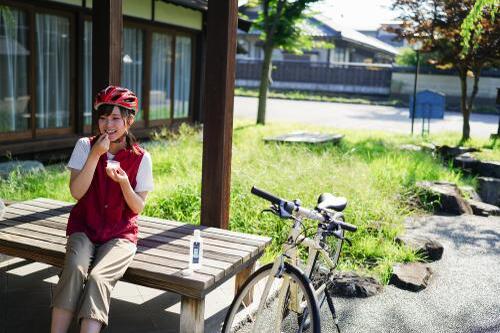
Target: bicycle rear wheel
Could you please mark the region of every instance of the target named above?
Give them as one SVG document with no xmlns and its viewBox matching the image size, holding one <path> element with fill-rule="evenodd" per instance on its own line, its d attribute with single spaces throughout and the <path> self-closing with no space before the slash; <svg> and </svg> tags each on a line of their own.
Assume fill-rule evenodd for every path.
<svg viewBox="0 0 500 333">
<path fill-rule="evenodd" d="M 251 275 L 236 295 L 227 313 L 222 331 L 224 333 L 245 333 L 254 332 L 258 333 L 277 332 L 320 333 L 320 320 L 317 301 L 314 295 L 310 281 L 294 266 L 285 263 L 285 270 L 281 277 L 273 277 L 272 285 L 269 291 L 263 296 L 264 290 L 272 269 L 272 264 L 265 265 Z M 307 315 L 308 321 L 307 330 L 303 329 L 301 322 L 304 311 Z M 296 294 L 290 291 L 297 287 L 299 298 L 296 302 L 292 296 Z M 260 301 L 264 302 L 262 311 L 257 315 Z"/>
</svg>

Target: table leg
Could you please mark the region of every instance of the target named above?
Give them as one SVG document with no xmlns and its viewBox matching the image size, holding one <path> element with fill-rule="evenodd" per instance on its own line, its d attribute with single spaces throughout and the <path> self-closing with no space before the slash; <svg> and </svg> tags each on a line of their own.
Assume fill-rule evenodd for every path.
<svg viewBox="0 0 500 333">
<path fill-rule="evenodd" d="M 237 293 L 243 285 L 249 276 L 254 272 L 255 268 L 255 262 L 248 267 L 237 274 L 235 280 L 235 293 Z M 249 291 L 249 292 L 244 300 L 245 304 L 249 304 L 254 301 L 253 300 L 253 290 Z"/>
<path fill-rule="evenodd" d="M 205 298 L 197 299 L 184 296 L 181 296 L 180 328 L 180 333 L 204 333 L 204 316 Z"/>
</svg>

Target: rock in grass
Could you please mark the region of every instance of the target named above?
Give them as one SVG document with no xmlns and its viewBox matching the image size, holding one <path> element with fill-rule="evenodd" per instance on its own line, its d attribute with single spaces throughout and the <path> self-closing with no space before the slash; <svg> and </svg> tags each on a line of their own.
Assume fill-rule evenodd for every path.
<svg viewBox="0 0 500 333">
<path fill-rule="evenodd" d="M 480 176 L 487 177 L 500 178 L 500 161 L 480 161 L 477 167 L 477 171 Z"/>
<path fill-rule="evenodd" d="M 415 145 L 411 144 L 404 144 L 404 145 L 399 146 L 400 150 L 409 151 L 422 151 L 422 147 L 420 146 Z"/>
<path fill-rule="evenodd" d="M 14 161 L 4 162 L 0 163 L 0 177 L 7 178 L 11 172 L 15 171 L 19 171 L 19 173 L 35 173 L 40 172 L 45 170 L 44 165 L 38 161 L 33 161 L 28 160 L 24 161 Z"/>
<path fill-rule="evenodd" d="M 424 182 L 417 182 L 416 186 L 424 193 L 428 195 L 423 199 L 436 203 L 434 208 L 439 212 L 458 215 L 465 214 L 473 214 L 472 208 L 470 206 L 461 195 L 460 191 L 454 183 L 440 181 L 436 182 L 422 181 Z"/>
<path fill-rule="evenodd" d="M 6 207 L 3 201 L 0 198 L 0 219 L 2 218 L 5 213 Z"/>
<path fill-rule="evenodd" d="M 471 207 L 473 211 L 474 215 L 485 216 L 485 217 L 490 216 L 500 216 L 500 208 L 494 205 L 489 204 L 479 201 L 468 199 L 467 201 Z"/>
<path fill-rule="evenodd" d="M 500 178 L 482 177 L 478 177 L 478 192 L 483 202 L 497 206 L 500 206 Z"/>
<path fill-rule="evenodd" d="M 393 272 L 389 283 L 401 289 L 416 292 L 422 290 L 426 288 L 432 275 L 432 270 L 427 265 L 420 263 L 412 263 L 410 264 L 396 264 L 393 268 Z"/>
<path fill-rule="evenodd" d="M 436 146 L 436 151 L 443 159 L 447 161 L 452 159 L 459 155 L 461 155 L 465 153 L 475 152 L 480 151 L 476 148 L 470 147 L 452 147 L 445 145 L 441 146 Z"/>
<path fill-rule="evenodd" d="M 461 169 L 467 172 L 472 173 L 476 173 L 477 171 L 478 166 L 480 163 L 480 161 L 474 157 L 469 153 L 465 153 L 455 157 L 453 160 L 453 166 Z"/>
<path fill-rule="evenodd" d="M 479 195 L 476 191 L 472 186 L 460 186 L 459 189 L 462 194 L 465 194 L 465 197 L 468 199 L 476 201 L 482 202 L 482 200 Z"/>
<path fill-rule="evenodd" d="M 432 239 L 428 237 L 411 235 L 405 235 L 396 237 L 396 243 L 403 244 L 411 248 L 421 255 L 427 259 L 431 261 L 435 261 L 441 259 L 444 249 L 442 244 L 436 240 Z"/>
<path fill-rule="evenodd" d="M 333 295 L 338 296 L 344 297 L 351 298 L 357 297 L 362 298 L 373 296 L 382 292 L 384 287 L 375 279 L 371 277 L 364 277 L 357 274 L 353 272 L 340 272 L 335 275 L 333 279 L 333 283 L 329 289 Z"/>
</svg>

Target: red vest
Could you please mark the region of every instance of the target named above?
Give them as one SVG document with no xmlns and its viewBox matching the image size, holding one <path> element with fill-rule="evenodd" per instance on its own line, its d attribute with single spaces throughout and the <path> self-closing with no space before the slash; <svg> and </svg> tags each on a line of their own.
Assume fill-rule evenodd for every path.
<svg viewBox="0 0 500 333">
<path fill-rule="evenodd" d="M 84 232 L 93 243 L 101 244 L 115 238 L 123 238 L 131 241 L 137 243 L 138 228 L 137 223 L 138 214 L 134 213 L 128 206 L 122 193 L 120 185 L 109 177 L 106 173 L 105 169 L 107 161 L 107 154 L 102 154 L 99 159 L 93 178 L 89 188 L 85 194 L 76 204 L 71 211 L 70 214 L 66 233 L 68 236 L 76 232 Z M 140 163 L 144 154 L 144 150 L 137 145 L 135 145 L 138 154 L 131 149 L 123 149 L 116 154 L 114 160 L 120 162 L 120 166 L 127 174 L 132 188 L 136 187 L 136 178 Z M 95 137 L 89 139 L 92 147 L 95 141 Z"/>
</svg>

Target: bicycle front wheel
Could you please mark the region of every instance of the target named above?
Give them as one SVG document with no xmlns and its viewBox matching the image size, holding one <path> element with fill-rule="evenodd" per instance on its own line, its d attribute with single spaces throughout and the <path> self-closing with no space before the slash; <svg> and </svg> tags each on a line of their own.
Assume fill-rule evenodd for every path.
<svg viewBox="0 0 500 333">
<path fill-rule="evenodd" d="M 285 269 L 282 276 L 269 279 L 271 272 L 272 264 L 265 265 L 252 274 L 239 291 L 233 301 L 227 313 L 222 331 L 224 333 L 248 333 L 252 332 L 259 333 L 275 332 L 320 333 L 320 320 L 317 301 L 314 295 L 311 283 L 299 269 L 285 262 Z M 265 293 L 265 285 L 270 280 L 270 289 Z M 258 308 L 262 303 L 262 309 Z"/>
</svg>

